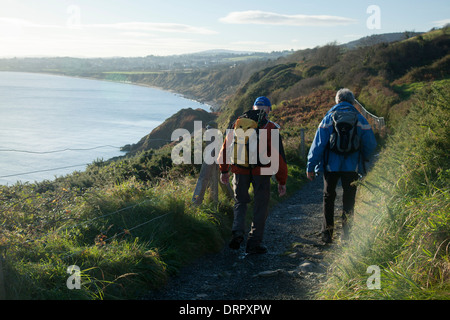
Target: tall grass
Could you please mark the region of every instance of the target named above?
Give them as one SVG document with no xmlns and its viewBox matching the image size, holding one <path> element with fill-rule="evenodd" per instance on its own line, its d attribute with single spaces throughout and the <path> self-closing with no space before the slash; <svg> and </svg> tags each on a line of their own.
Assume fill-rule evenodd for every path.
<svg viewBox="0 0 450 320">
<path fill-rule="evenodd" d="M 424 89 L 420 96 L 416 99 L 408 117 L 390 138 L 376 165 L 359 186 L 358 197 L 350 240 L 342 245 L 331 257 L 332 262 L 327 280 L 317 293 L 317 299 L 449 299 L 450 285 L 450 210 L 449 199 L 450 165 L 448 154 L 450 147 L 449 107 L 450 93 L 446 85 L 435 85 L 431 88 Z M 367 267 L 377 265 L 381 269 L 380 289 L 369 289 L 367 281 L 370 276 Z"/>
<path fill-rule="evenodd" d="M 202 206 L 194 207 L 189 204 L 196 181 L 191 177 L 181 178 L 176 181 L 162 179 L 151 185 L 133 177 L 123 182 L 89 190 L 82 193 L 68 189 L 42 194 L 31 191 L 36 187 L 32 185 L 21 185 L 23 196 L 16 194 L 19 186 L 12 190 L 4 187 L 1 194 L 5 200 L 14 196 L 14 204 L 7 201 L 2 204 L 0 242 L 4 261 L 7 297 L 11 299 L 95 299 L 134 298 L 150 289 L 160 286 L 184 264 L 206 252 L 215 251 L 222 247 L 230 216 L 230 206 L 222 197 L 219 204 L 206 201 Z M 66 283 L 68 278 L 67 267 L 77 265 L 81 270 L 81 290 L 68 290 Z"/>
</svg>

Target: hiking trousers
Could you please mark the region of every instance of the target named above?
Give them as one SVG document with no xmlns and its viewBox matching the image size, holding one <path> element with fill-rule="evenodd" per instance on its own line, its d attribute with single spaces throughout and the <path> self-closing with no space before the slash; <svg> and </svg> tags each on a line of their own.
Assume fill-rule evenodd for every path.
<svg viewBox="0 0 450 320">
<path fill-rule="evenodd" d="M 269 211 L 270 189 L 270 180 L 271 176 L 254 175 L 234 174 L 233 186 L 235 202 L 234 209 L 234 217 L 232 231 L 234 236 L 243 236 L 245 232 L 246 224 L 245 222 L 246 218 L 247 204 L 251 201 L 249 193 L 250 184 L 252 184 L 254 192 L 253 211 L 253 218 L 250 231 L 248 235 L 247 244 L 247 248 L 255 247 L 260 245 L 263 239 L 264 230 Z"/>
<path fill-rule="evenodd" d="M 332 238 L 334 227 L 334 209 L 336 194 L 336 186 L 340 178 L 343 190 L 343 206 L 342 219 L 344 236 L 348 231 L 348 222 L 347 224 L 348 217 L 352 215 L 355 203 L 355 199 L 357 187 L 351 183 L 357 181 L 359 177 L 357 172 L 324 172 L 323 204 L 324 218 L 322 228 L 322 234 L 327 237 Z"/>
</svg>

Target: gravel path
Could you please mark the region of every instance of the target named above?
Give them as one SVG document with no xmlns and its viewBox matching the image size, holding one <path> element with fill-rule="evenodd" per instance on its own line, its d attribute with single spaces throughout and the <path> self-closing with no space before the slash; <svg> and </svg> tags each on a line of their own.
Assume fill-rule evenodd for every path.
<svg viewBox="0 0 450 320">
<path fill-rule="evenodd" d="M 289 198 L 272 209 L 267 220 L 263 244 L 268 248 L 268 253 L 260 255 L 248 255 L 244 254 L 245 242 L 239 250 L 235 251 L 228 248 L 228 244 L 218 253 L 206 255 L 181 270 L 177 276 L 172 278 L 166 286 L 158 291 L 149 293 L 144 299 L 151 300 L 306 300 L 314 299 L 314 292 L 325 278 L 327 264 L 324 260 L 327 251 L 331 250 L 335 244 L 325 246 L 320 239 L 320 229 L 322 218 L 322 197 L 323 179 L 320 177 L 309 183 Z M 342 202 L 342 189 L 338 186 L 336 202 L 336 227 L 335 238 L 339 237 L 340 225 L 339 214 Z"/>
</svg>

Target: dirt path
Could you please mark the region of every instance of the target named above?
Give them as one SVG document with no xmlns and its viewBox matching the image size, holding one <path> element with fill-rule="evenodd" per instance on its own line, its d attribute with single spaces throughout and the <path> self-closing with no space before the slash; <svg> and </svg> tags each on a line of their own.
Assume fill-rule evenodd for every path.
<svg viewBox="0 0 450 320">
<path fill-rule="evenodd" d="M 324 246 L 319 235 L 322 218 L 322 196 L 323 180 L 320 176 L 312 182 L 308 182 L 304 187 L 282 203 L 277 205 L 271 210 L 266 226 L 263 244 L 268 248 L 268 253 L 261 255 L 245 255 L 244 250 L 245 245 L 238 251 L 230 250 L 227 244 L 221 252 L 204 256 L 183 269 L 160 291 L 150 293 L 144 298 L 151 300 L 302 300 L 314 299 L 313 295 L 320 282 L 324 280 L 327 265 L 324 259 L 327 252 L 332 249 L 335 244 Z M 342 191 L 339 186 L 336 202 L 336 235 L 339 236 L 340 212 L 342 200 Z"/>
</svg>

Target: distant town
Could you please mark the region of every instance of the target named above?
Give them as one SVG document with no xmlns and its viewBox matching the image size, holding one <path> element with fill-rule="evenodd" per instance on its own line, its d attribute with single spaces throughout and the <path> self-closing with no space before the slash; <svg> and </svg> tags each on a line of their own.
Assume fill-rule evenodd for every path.
<svg viewBox="0 0 450 320">
<path fill-rule="evenodd" d="M 95 73 L 112 71 L 117 72 L 151 72 L 193 70 L 208 68 L 219 65 L 226 65 L 233 66 L 241 62 L 252 60 L 265 60 L 274 59 L 291 54 L 293 51 L 285 50 L 287 51 L 266 53 L 262 52 L 240 52 L 224 50 L 212 50 L 197 53 L 180 55 L 164 56 L 158 56 L 150 55 L 143 57 L 128 57 L 94 58 L 58 57 L 19 57 L 0 59 L 0 71 L 25 71 L 30 72 L 69 73 L 90 72 Z"/>
</svg>

